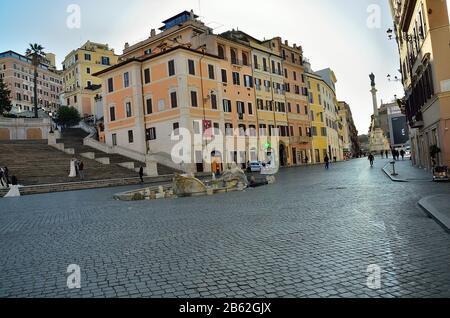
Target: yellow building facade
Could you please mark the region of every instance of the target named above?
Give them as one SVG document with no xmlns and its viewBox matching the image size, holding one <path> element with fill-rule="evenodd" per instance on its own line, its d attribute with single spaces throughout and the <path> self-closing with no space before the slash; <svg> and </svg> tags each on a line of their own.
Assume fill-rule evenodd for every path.
<svg viewBox="0 0 450 318">
<path fill-rule="evenodd" d="M 63 75 L 64 105 L 76 107 L 81 115 L 95 115 L 99 111 L 95 109 L 95 105 L 92 101 L 96 94 L 96 91 L 102 83 L 102 80 L 92 75 L 118 63 L 118 58 L 113 49 L 109 49 L 108 44 L 101 44 L 88 41 L 83 46 L 67 55 L 63 63 Z"/>
</svg>

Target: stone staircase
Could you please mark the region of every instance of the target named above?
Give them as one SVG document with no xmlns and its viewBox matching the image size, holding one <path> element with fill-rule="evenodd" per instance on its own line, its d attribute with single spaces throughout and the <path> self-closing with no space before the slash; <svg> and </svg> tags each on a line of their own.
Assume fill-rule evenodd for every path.
<svg viewBox="0 0 450 318">
<path fill-rule="evenodd" d="M 10 176 L 14 175 L 18 178 L 19 184 L 29 186 L 33 185 L 78 182 L 79 178 L 69 178 L 70 160 L 75 156 L 60 151 L 42 142 L 31 141 L 27 142 L 23 141 L 9 141 L 0 143 L 0 165 L 8 167 Z M 134 178 L 138 177 L 136 173 L 127 169 L 117 166 L 104 165 L 94 160 L 82 158 L 85 166 L 85 170 L 86 180 L 103 180 L 125 178 Z"/>
<path fill-rule="evenodd" d="M 84 138 L 88 136 L 86 132 L 80 129 L 65 129 L 62 134 L 62 138 L 57 142 L 60 144 L 64 144 L 65 151 L 77 157 L 77 158 L 94 160 L 104 165 L 117 166 L 133 171 L 134 173 L 138 173 L 141 166 L 145 167 L 145 163 L 140 162 L 117 154 L 107 154 L 103 152 L 85 145 L 83 143 Z M 160 164 L 157 165 L 158 175 L 171 175 L 178 171 Z"/>
</svg>

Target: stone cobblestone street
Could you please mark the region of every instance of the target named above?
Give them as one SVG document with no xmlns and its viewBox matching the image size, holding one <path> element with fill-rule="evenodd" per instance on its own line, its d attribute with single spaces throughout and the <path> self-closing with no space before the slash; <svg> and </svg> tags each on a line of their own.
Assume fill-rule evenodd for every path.
<svg viewBox="0 0 450 318">
<path fill-rule="evenodd" d="M 389 161 L 377 159 L 372 170 L 366 158 L 332 165 L 329 172 L 321 166 L 286 169 L 281 172 L 275 185 L 245 191 L 206 197 L 154 201 L 122 202 L 112 200 L 112 194 L 131 188 L 104 189 L 30 196 L 13 199 L 0 199 L 0 297 L 144 297 L 148 298 L 239 297 L 450 297 L 450 235 L 417 206 L 417 202 L 426 195 L 450 193 L 450 185 L 427 182 L 393 183 L 381 170 Z M 367 269 L 372 263 L 382 268 L 381 289 L 373 290 L 367 287 Z M 81 267 L 81 289 L 71 290 L 67 288 L 67 268 L 72 263 Z"/>
</svg>

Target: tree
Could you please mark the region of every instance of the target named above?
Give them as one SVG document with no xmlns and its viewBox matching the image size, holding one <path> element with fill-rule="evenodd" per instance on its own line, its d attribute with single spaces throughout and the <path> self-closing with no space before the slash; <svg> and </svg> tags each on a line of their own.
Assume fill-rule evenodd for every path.
<svg viewBox="0 0 450 318">
<path fill-rule="evenodd" d="M 44 49 L 41 45 L 37 44 L 30 44 L 30 46 L 26 51 L 26 56 L 31 58 L 32 59 L 32 63 L 34 67 L 34 106 L 35 118 L 38 118 L 38 103 L 37 88 L 38 68 L 41 63 L 46 60 L 45 56 Z"/>
<path fill-rule="evenodd" d="M 63 106 L 58 109 L 55 120 L 56 123 L 64 127 L 71 127 L 77 125 L 78 125 L 81 120 L 80 114 L 76 108 L 72 107 Z"/>
<path fill-rule="evenodd" d="M 4 82 L 2 78 L 0 78 L 0 115 L 4 113 L 4 112 L 8 112 L 11 110 L 12 106 L 10 98 L 10 91 Z"/>
</svg>

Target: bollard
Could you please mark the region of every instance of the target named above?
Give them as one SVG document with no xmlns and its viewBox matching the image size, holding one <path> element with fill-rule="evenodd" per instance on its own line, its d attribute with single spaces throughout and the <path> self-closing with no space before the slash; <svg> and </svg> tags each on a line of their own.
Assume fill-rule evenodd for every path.
<svg viewBox="0 0 450 318">
<path fill-rule="evenodd" d="M 398 175 L 395 170 L 395 167 L 396 161 L 392 161 L 390 162 L 393 167 L 393 173 L 390 175 L 394 176 L 398 176 Z"/>
</svg>

